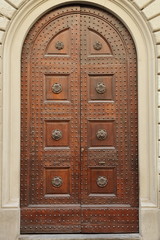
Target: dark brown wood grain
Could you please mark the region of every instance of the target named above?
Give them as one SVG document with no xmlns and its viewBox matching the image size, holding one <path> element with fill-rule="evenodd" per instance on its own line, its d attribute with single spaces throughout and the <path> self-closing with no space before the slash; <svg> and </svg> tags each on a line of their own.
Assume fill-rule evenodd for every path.
<svg viewBox="0 0 160 240">
<path fill-rule="evenodd" d="M 112 14 L 96 8 L 81 6 L 68 6 L 49 12 L 36 22 L 28 34 L 25 40 L 22 53 L 21 130 L 21 233 L 117 233 L 138 232 L 138 148 L 137 75 L 136 51 L 134 43 L 128 31 L 122 23 Z"/>
</svg>

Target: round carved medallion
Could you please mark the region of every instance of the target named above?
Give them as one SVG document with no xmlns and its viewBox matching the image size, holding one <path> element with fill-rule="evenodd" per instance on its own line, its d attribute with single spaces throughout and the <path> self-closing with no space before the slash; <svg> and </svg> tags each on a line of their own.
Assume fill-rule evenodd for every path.
<svg viewBox="0 0 160 240">
<path fill-rule="evenodd" d="M 54 83 L 52 86 L 52 92 L 56 94 L 60 94 L 58 93 L 62 92 L 62 85 L 59 83 Z"/>
<path fill-rule="evenodd" d="M 55 47 L 56 49 L 61 50 L 64 48 L 64 43 L 59 41 L 57 43 L 56 41 Z"/>
<path fill-rule="evenodd" d="M 97 185 L 100 187 L 105 187 L 107 185 L 108 181 L 106 177 L 104 176 L 99 176 L 97 179 Z"/>
<path fill-rule="evenodd" d="M 93 44 L 93 48 L 96 50 L 101 50 L 102 48 L 102 44 L 98 41 L 97 41 Z"/>
<path fill-rule="evenodd" d="M 106 87 L 104 83 L 103 82 L 99 82 L 98 84 L 97 82 L 96 88 L 96 92 L 100 94 L 102 94 L 106 92 Z"/>
<path fill-rule="evenodd" d="M 57 130 L 53 130 L 52 133 L 52 138 L 57 141 L 61 139 L 62 137 L 62 132 L 60 130 L 56 129 Z"/>
<path fill-rule="evenodd" d="M 99 129 L 96 134 L 97 139 L 100 140 L 105 140 L 107 137 L 107 131 L 104 129 Z"/>
<path fill-rule="evenodd" d="M 63 181 L 61 177 L 57 176 L 55 176 L 52 180 L 52 185 L 55 187 L 61 187 L 63 183 Z"/>
</svg>

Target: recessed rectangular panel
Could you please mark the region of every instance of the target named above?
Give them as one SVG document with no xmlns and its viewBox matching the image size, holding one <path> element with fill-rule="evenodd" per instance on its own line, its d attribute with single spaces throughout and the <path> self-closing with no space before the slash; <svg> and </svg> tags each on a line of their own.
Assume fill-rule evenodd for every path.
<svg viewBox="0 0 160 240">
<path fill-rule="evenodd" d="M 45 194 L 69 194 L 70 192 L 70 181 L 69 170 L 68 168 L 64 169 L 55 168 L 53 169 L 45 169 Z"/>
<path fill-rule="evenodd" d="M 88 141 L 89 147 L 114 147 L 115 145 L 115 125 L 114 121 L 110 120 L 106 121 L 90 121 L 88 124 Z"/>
<path fill-rule="evenodd" d="M 54 100 L 69 100 L 69 88 L 70 90 L 69 84 L 69 80 L 68 75 L 45 75 L 45 100 L 51 101 Z"/>
<path fill-rule="evenodd" d="M 89 83 L 90 87 L 89 98 L 91 100 L 107 100 L 114 101 L 114 75 L 90 75 L 89 78 Z"/>
<path fill-rule="evenodd" d="M 90 193 L 93 194 L 116 194 L 116 175 L 115 168 L 91 168 L 90 171 Z"/>
<path fill-rule="evenodd" d="M 45 124 L 45 147 L 68 147 L 69 145 L 69 121 L 46 121 Z"/>
</svg>

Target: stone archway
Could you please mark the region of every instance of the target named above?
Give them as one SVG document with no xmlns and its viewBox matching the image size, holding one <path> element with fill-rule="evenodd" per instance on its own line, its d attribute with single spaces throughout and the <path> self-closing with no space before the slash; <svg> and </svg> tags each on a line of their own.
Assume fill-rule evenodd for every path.
<svg viewBox="0 0 160 240">
<path fill-rule="evenodd" d="M 117 15 L 125 24 L 134 38 L 138 54 L 138 63 L 139 107 L 139 137 L 140 135 L 139 144 L 139 154 L 140 160 L 139 164 L 140 174 L 140 202 L 141 206 L 140 219 L 140 231 L 145 240 L 149 236 L 156 232 L 158 237 L 158 222 L 157 193 L 157 189 L 153 183 L 157 183 L 156 168 L 156 146 L 151 143 L 156 143 L 155 134 L 156 128 L 154 124 L 155 116 L 155 84 L 152 84 L 156 81 L 151 82 L 150 79 L 155 79 L 155 67 L 154 62 L 155 56 L 152 38 L 147 26 L 142 17 L 134 7 L 129 3 L 120 3 L 108 1 L 106 3 L 99 1 L 90 1 L 91 4 L 99 5 L 99 7 L 105 8 Z M 3 55 L 4 64 L 3 71 L 3 77 L 4 81 L 3 88 L 4 93 L 3 98 L 4 109 L 3 120 L 3 161 L 2 194 L 3 192 L 2 201 L 3 208 L 7 209 L 8 213 L 14 214 L 16 228 L 13 229 L 14 235 L 18 235 L 19 229 L 19 176 L 20 160 L 19 156 L 20 148 L 20 58 L 23 41 L 29 29 L 32 25 L 42 14 L 55 6 L 63 3 L 63 1 L 50 1 L 39 3 L 34 1 L 27 4 L 19 12 L 12 21 L 5 40 Z M 151 231 L 148 228 L 147 217 L 150 217 L 150 224 L 152 223 Z"/>
</svg>

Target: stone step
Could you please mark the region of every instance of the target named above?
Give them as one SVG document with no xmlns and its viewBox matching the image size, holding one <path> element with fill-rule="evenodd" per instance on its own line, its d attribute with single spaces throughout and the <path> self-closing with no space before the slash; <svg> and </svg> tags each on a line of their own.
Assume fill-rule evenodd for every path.
<svg viewBox="0 0 160 240">
<path fill-rule="evenodd" d="M 41 234 L 42 235 L 38 234 L 34 235 L 23 235 L 19 236 L 18 240 L 142 240 L 141 236 L 138 234 Z"/>
</svg>

